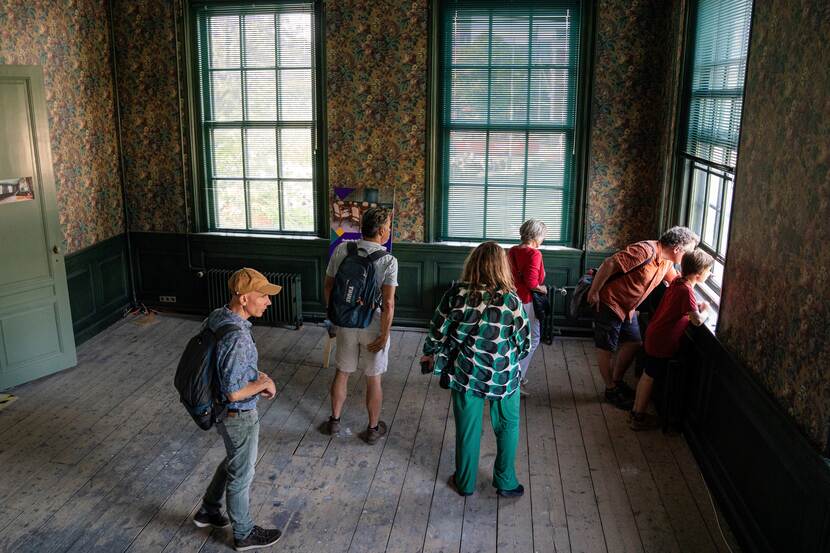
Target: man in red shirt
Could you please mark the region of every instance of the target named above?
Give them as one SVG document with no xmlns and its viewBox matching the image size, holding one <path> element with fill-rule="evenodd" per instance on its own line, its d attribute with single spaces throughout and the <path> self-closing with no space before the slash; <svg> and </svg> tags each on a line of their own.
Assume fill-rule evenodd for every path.
<svg viewBox="0 0 830 553">
<path fill-rule="evenodd" d="M 680 346 L 681 340 L 689 323 L 698 326 L 704 322 L 709 307 L 706 302 L 698 302 L 694 292 L 694 287 L 708 278 L 714 263 L 713 258 L 703 250 L 697 249 L 684 255 L 681 262 L 682 276 L 674 280 L 664 295 L 646 331 L 644 346 L 646 355 L 645 370 L 638 384 L 634 406 L 631 414 L 630 425 L 633 430 L 644 430 L 658 427 L 659 422 L 646 414 L 646 409 L 652 393 L 654 379 L 664 376 L 669 359 L 676 354 Z"/>
<path fill-rule="evenodd" d="M 664 281 L 671 282 L 678 276 L 673 265 L 680 262 L 684 253 L 693 250 L 699 241 L 698 236 L 687 227 L 671 227 L 656 241 L 644 241 L 631 244 L 604 261 L 594 278 L 588 294 L 588 302 L 596 307 L 594 326 L 594 337 L 599 368 L 606 385 L 605 400 L 623 410 L 631 410 L 635 391 L 622 381 L 624 374 L 640 347 L 642 341 L 637 320 L 636 309 L 655 287 Z"/>
</svg>

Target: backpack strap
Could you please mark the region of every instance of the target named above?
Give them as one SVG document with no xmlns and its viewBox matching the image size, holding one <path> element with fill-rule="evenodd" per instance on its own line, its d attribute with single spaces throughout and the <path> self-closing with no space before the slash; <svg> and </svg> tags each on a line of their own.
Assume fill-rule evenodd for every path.
<svg viewBox="0 0 830 553">
<path fill-rule="evenodd" d="M 644 261 L 636 266 L 636 267 L 630 270 L 629 272 L 635 271 L 643 267 L 648 264 L 655 258 L 656 252 L 653 246 L 647 240 L 643 243 L 645 243 L 651 251 L 651 255 Z"/>
<path fill-rule="evenodd" d="M 374 252 L 368 255 L 368 257 L 369 261 L 374 262 L 389 254 L 385 249 L 381 249 Z"/>
<path fill-rule="evenodd" d="M 347 243 L 347 255 L 349 256 L 353 256 L 358 254 L 358 247 L 356 242 L 354 241 L 350 241 L 348 242 Z"/>
<path fill-rule="evenodd" d="M 238 325 L 231 323 L 226 323 L 214 331 L 214 335 L 217 343 L 227 335 L 233 332 L 237 331 L 242 329 Z"/>
<path fill-rule="evenodd" d="M 606 283 L 610 282 L 627 274 L 632 273 L 638 270 L 651 262 L 654 258 L 656 254 L 656 251 L 652 245 L 647 241 L 642 242 L 645 243 L 651 251 L 651 255 L 647 259 L 636 266 L 627 272 L 623 272 L 621 271 L 613 275 L 606 280 Z"/>
</svg>

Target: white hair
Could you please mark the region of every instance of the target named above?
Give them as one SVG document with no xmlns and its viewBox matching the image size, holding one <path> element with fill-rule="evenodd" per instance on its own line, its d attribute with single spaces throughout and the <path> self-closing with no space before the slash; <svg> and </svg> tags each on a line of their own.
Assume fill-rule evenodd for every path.
<svg viewBox="0 0 830 553">
<path fill-rule="evenodd" d="M 545 238 L 547 231 L 547 227 L 545 223 L 538 219 L 531 218 L 523 223 L 520 228 L 520 238 L 523 243 L 531 241 L 541 242 Z"/>
</svg>

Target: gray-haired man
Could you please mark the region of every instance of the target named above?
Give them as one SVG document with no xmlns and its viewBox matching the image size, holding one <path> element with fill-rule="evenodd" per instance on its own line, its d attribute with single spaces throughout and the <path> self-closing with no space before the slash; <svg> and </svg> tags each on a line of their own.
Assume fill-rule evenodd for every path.
<svg viewBox="0 0 830 553">
<path fill-rule="evenodd" d="M 594 336 L 599 368 L 606 385 L 605 400 L 621 409 L 630 410 L 633 405 L 634 391 L 622 380 L 625 372 L 642 344 L 636 309 L 655 287 L 664 281 L 671 283 L 678 275 L 673 265 L 679 263 L 685 253 L 694 249 L 699 241 L 699 237 L 687 227 L 676 226 L 669 229 L 656 241 L 644 241 L 633 243 L 605 260 L 595 276 L 588 294 L 588 302 L 596 307 L 594 326 Z"/>
<path fill-rule="evenodd" d="M 338 328 L 335 359 L 337 370 L 331 386 L 331 401 L 332 413 L 324 429 L 326 433 L 335 435 L 339 432 L 341 412 L 346 399 L 349 375 L 360 368 L 366 377 L 366 405 L 368 413 L 368 427 L 360 436 L 370 445 L 376 443 L 387 431 L 386 423 L 380 420 L 382 401 L 381 378 L 387 369 L 391 327 L 394 313 L 398 266 L 397 259 L 387 254 L 374 261 L 376 282 L 382 293 L 382 308 L 375 313 L 369 326 L 365 328 Z M 357 241 L 358 254 L 368 256 L 383 249 L 391 234 L 391 215 L 387 210 L 379 207 L 371 207 L 363 215 L 361 221 L 362 240 Z M 327 307 L 330 302 L 338 269 L 347 254 L 347 243 L 342 243 L 334 251 L 327 267 L 324 289 L 324 297 Z"/>
</svg>

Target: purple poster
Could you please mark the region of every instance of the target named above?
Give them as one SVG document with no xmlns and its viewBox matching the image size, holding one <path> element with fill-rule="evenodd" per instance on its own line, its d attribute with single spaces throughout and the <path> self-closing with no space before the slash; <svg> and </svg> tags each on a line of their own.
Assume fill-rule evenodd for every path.
<svg viewBox="0 0 830 553">
<path fill-rule="evenodd" d="M 334 187 L 331 199 L 331 223 L 329 257 L 341 242 L 351 240 L 361 239 L 360 223 L 363 213 L 370 207 L 380 206 L 389 209 L 394 217 L 393 207 L 394 203 L 394 191 L 383 191 L 373 188 L 358 188 Z M 392 248 L 391 234 L 389 240 L 385 245 L 386 249 L 391 252 Z"/>
</svg>

